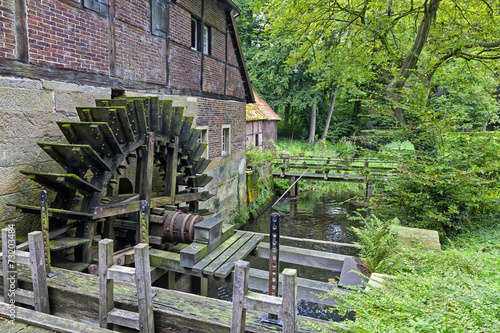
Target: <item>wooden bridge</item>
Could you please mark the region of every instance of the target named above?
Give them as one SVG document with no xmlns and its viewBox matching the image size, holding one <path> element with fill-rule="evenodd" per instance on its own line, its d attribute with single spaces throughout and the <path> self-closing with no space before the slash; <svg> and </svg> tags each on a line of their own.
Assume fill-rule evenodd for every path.
<svg viewBox="0 0 500 333">
<path fill-rule="evenodd" d="M 372 183 L 378 181 L 385 180 L 394 175 L 397 170 L 398 165 L 394 162 L 377 159 L 335 158 L 328 157 L 306 156 L 302 153 L 294 156 L 287 154 L 282 154 L 274 159 L 273 166 L 280 169 L 273 171 L 273 177 L 290 179 L 292 184 L 290 194 L 291 199 L 296 198 L 298 191 L 298 179 L 307 180 L 322 181 L 356 183 L 362 183 L 366 184 L 366 196 L 370 199 L 372 192 Z"/>
</svg>

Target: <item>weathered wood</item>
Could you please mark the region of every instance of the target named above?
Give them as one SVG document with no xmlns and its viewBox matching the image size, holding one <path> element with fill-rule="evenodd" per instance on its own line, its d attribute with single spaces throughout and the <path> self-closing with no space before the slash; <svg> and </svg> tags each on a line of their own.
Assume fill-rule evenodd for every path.
<svg viewBox="0 0 500 333">
<path fill-rule="evenodd" d="M 226 277 L 230 274 L 233 269 L 235 264 L 240 260 L 244 259 L 250 252 L 254 250 L 258 243 L 262 240 L 263 236 L 257 235 L 253 235 L 239 250 L 221 265 L 219 269 L 215 273 L 215 277 Z"/>
<path fill-rule="evenodd" d="M 95 192 L 99 192 L 101 190 L 74 174 L 57 174 L 51 173 L 33 172 L 24 170 L 20 170 L 21 173 L 25 175 L 30 179 L 40 184 L 50 188 L 56 191 L 63 191 L 67 189 L 75 190 L 79 192 L 84 195 L 90 195 Z"/>
<path fill-rule="evenodd" d="M 114 308 L 116 309 L 111 310 L 108 315 L 108 319 L 109 323 L 138 330 L 140 329 L 139 322 L 139 313 Z"/>
<path fill-rule="evenodd" d="M 43 237 L 41 231 L 35 231 L 28 234 L 28 239 L 30 251 L 29 254 L 33 285 L 34 299 L 34 307 L 36 311 L 40 311 L 46 313 L 50 313 L 48 289 L 46 281 L 47 277 L 44 254 Z"/>
<path fill-rule="evenodd" d="M 214 333 L 229 332 L 231 323 L 231 302 L 202 297 L 159 288 L 152 288 L 157 294 L 153 299 L 155 324 L 156 332 L 183 332 L 189 329 L 195 332 Z M 51 300 L 51 310 L 53 314 L 67 318 L 94 323 L 99 322 L 98 308 L 99 292 L 98 277 L 86 274 L 54 268 L 57 275 L 47 281 L 49 285 L 49 293 Z M 137 306 L 136 288 L 118 281 L 115 285 L 116 291 L 115 302 L 118 307 L 128 309 Z M 298 332 L 302 333 L 311 332 L 311 327 L 316 326 L 321 332 L 335 332 L 335 323 L 299 316 L 298 325 Z M 276 328 L 260 322 L 263 313 L 247 310 L 246 331 L 258 333 L 276 332 Z M 20 280 L 30 282 L 30 274 L 27 269 L 21 268 L 19 275 Z"/>
<path fill-rule="evenodd" d="M 140 243 L 144 243 L 148 244 L 149 242 L 149 212 L 148 203 L 146 200 L 142 200 L 140 205 L 139 218 L 139 227 L 138 229 L 139 233 L 139 237 Z"/>
<path fill-rule="evenodd" d="M 203 271 L 204 268 L 213 261 L 241 237 L 243 235 L 242 231 L 232 235 L 232 236 L 222 244 L 210 253 L 197 263 L 192 268 L 193 271 L 198 272 Z"/>
<path fill-rule="evenodd" d="M 250 263 L 248 262 L 239 261 L 236 265 L 235 268 L 233 284 L 232 321 L 231 319 L 231 333 L 244 333 L 246 325 L 246 309 L 244 306 L 244 298 L 248 291 L 248 280 Z"/>
<path fill-rule="evenodd" d="M 235 242 L 231 245 L 220 255 L 208 265 L 203 269 L 203 273 L 207 275 L 214 275 L 217 270 L 228 260 L 243 246 L 252 238 L 252 233 L 245 233 Z"/>
<path fill-rule="evenodd" d="M 109 267 L 107 273 L 107 278 L 110 280 L 115 280 L 132 283 L 135 283 L 136 279 L 135 268 L 123 266 L 116 265 L 112 265 L 114 266 Z"/>
<path fill-rule="evenodd" d="M 151 281 L 150 268 L 149 249 L 148 245 L 142 243 L 134 246 L 135 257 L 136 283 L 137 289 L 139 320 L 138 319 L 140 333 L 154 333 L 153 307 L 151 293 Z"/>
<path fill-rule="evenodd" d="M 113 331 L 97 328 L 90 325 L 40 312 L 35 311 L 21 307 L 15 306 L 15 321 L 14 323 L 4 320 L 0 321 L 0 331 L 4 333 L 16 332 L 31 333 L 51 332 L 72 333 L 92 333 L 97 332 L 106 333 L 110 333 Z M 6 318 L 10 318 L 12 308 L 8 304 L 0 303 L 0 316 Z M 25 323 L 25 325 L 31 325 L 32 330 L 25 328 L 21 328 L 14 325 L 20 325 L 21 323 Z M 8 327 L 16 327 L 16 329 L 9 331 Z"/>
<path fill-rule="evenodd" d="M 28 38 L 27 15 L 27 9 L 26 0 L 15 0 L 14 5 L 15 22 L 16 46 L 16 59 L 25 62 L 29 62 L 29 49 Z"/>
<path fill-rule="evenodd" d="M 81 212 L 64 210 L 60 209 L 48 208 L 48 213 L 50 217 L 68 219 L 79 220 L 83 220 L 90 217 L 93 217 L 93 214 L 85 213 Z M 35 206 L 15 204 L 7 204 L 10 206 L 20 209 L 24 212 L 34 214 L 40 214 L 40 206 Z"/>
<path fill-rule="evenodd" d="M 350 256 L 332 253 L 311 250 L 281 245 L 280 248 L 280 261 L 312 267 L 324 269 L 328 269 L 334 271 L 341 271 L 344 260 Z M 262 258 L 269 258 L 269 243 L 261 242 L 258 246 L 256 253 L 256 256 Z"/>
<path fill-rule="evenodd" d="M 283 271 L 282 275 L 283 279 L 282 298 L 282 309 L 283 331 L 285 333 L 295 333 L 297 329 L 297 271 L 294 269 L 288 269 L 288 268 Z"/>
<path fill-rule="evenodd" d="M 286 236 L 280 235 L 280 239 L 289 240 L 300 242 L 328 245 L 338 246 L 347 247 L 357 248 L 355 244 L 348 243 L 344 243 L 329 241 L 318 240 L 312 239 L 301 238 Z M 256 234 L 260 234 L 264 236 L 265 237 L 269 237 L 269 234 L 259 233 L 253 232 Z"/>
<path fill-rule="evenodd" d="M 99 313 L 98 321 L 101 328 L 112 328 L 111 324 L 108 324 L 108 314 L 114 307 L 114 284 L 112 279 L 108 279 L 108 268 L 114 264 L 113 259 L 113 241 L 109 239 L 99 241 Z"/>
<path fill-rule="evenodd" d="M 69 237 L 61 237 L 63 238 L 54 239 L 50 239 L 49 242 L 49 247 L 51 252 L 59 251 L 90 243 L 90 239 L 81 238 Z"/>
<path fill-rule="evenodd" d="M 7 228 L 2 228 L 2 250 L 3 260 L 2 260 L 4 292 L 4 303 L 10 304 L 11 295 L 9 295 L 9 290 L 13 290 L 17 289 L 18 284 L 16 275 L 17 267 L 15 250 L 16 240 L 16 236 L 15 229 L 11 227 Z"/>
<path fill-rule="evenodd" d="M 178 163 L 179 143 L 179 138 L 177 135 L 174 139 L 174 143 L 173 148 L 168 147 L 167 154 L 167 163 L 165 173 L 166 173 L 165 194 L 169 196 L 175 200 L 175 197 L 177 189 L 176 178 L 177 180 L 177 167 Z"/>
<path fill-rule="evenodd" d="M 281 298 L 273 296 L 252 292 L 249 291 L 245 296 L 244 303 L 244 307 L 250 310 L 250 309 L 258 311 L 280 315 L 282 311 L 282 302 Z"/>
<path fill-rule="evenodd" d="M 180 256 L 180 265 L 187 268 L 192 268 L 196 264 L 208 254 L 208 246 L 205 244 L 196 243 L 192 243 L 181 251 Z"/>
</svg>

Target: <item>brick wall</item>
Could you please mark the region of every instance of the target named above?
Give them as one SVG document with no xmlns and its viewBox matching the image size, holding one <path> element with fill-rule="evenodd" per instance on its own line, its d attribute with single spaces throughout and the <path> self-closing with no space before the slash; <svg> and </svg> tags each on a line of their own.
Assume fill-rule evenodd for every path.
<svg viewBox="0 0 500 333">
<path fill-rule="evenodd" d="M 226 92 L 227 95 L 236 96 L 244 96 L 244 88 L 240 73 L 238 69 L 234 67 L 230 66 L 228 66 L 228 78 Z"/>
<path fill-rule="evenodd" d="M 205 0 L 204 3 L 205 5 L 204 10 L 205 18 L 205 22 L 210 25 L 221 31 L 225 31 L 226 22 L 225 17 L 225 12 L 223 8 L 217 0 Z"/>
<path fill-rule="evenodd" d="M 185 48 L 172 43 L 170 46 L 169 62 L 170 76 L 170 85 L 175 88 L 179 89 L 188 88 L 197 91 L 199 90 L 201 69 L 201 58 L 200 53 Z"/>
<path fill-rule="evenodd" d="M 138 0 L 119 0 L 115 2 L 116 19 L 129 24 L 137 27 L 147 32 L 151 32 L 151 6 L 150 8 L 151 2 L 150 1 Z"/>
<path fill-rule="evenodd" d="M 187 47 L 191 47 L 191 15 L 189 12 L 178 6 L 172 5 L 170 12 L 170 17 L 171 27 L 170 25 L 171 40 Z"/>
<path fill-rule="evenodd" d="M 209 57 L 205 56 L 204 59 L 204 67 L 203 90 L 206 91 L 220 94 L 224 94 L 224 87 L 225 65 L 223 62 L 215 60 Z"/>
<path fill-rule="evenodd" d="M 106 18 L 88 10 L 84 10 L 67 5 L 57 0 L 47 1 L 28 1 L 27 16 L 29 34 L 29 61 L 35 64 L 103 74 L 109 74 L 107 22 Z"/>
<path fill-rule="evenodd" d="M 15 58 L 15 51 L 16 49 L 14 15 L 14 7 L 13 0 L 0 0 L 0 58 L 8 58 L 12 59 Z"/>
<path fill-rule="evenodd" d="M 117 76 L 126 79 L 161 84 L 165 84 L 166 80 L 166 43 L 165 39 L 148 34 L 141 30 L 123 23 L 117 22 L 116 27 L 116 64 Z"/>
</svg>

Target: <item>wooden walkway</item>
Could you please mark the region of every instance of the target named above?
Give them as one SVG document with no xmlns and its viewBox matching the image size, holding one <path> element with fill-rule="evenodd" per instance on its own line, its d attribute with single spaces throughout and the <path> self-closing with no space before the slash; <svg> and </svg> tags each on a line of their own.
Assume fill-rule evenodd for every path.
<svg viewBox="0 0 500 333">
<path fill-rule="evenodd" d="M 378 180 L 387 179 L 388 176 L 379 174 L 371 174 L 368 181 L 368 177 L 364 175 L 348 173 L 337 174 L 335 173 L 322 173 L 308 172 L 288 171 L 284 172 L 278 171 L 273 171 L 273 177 L 278 178 L 288 178 L 286 179 L 298 178 L 302 175 L 301 179 L 306 180 L 326 181 L 337 182 L 362 183 L 366 183 L 369 181 L 374 181 Z"/>
</svg>

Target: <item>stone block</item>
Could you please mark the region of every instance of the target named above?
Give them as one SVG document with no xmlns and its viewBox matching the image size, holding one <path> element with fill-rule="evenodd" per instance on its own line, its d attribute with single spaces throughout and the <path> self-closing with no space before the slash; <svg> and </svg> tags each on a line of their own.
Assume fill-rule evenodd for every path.
<svg viewBox="0 0 500 333">
<path fill-rule="evenodd" d="M 398 236 L 398 243 L 403 246 L 408 247 L 415 247 L 416 244 L 420 244 L 424 246 L 424 248 L 431 250 L 441 250 L 441 247 L 439 239 L 439 235 L 437 231 L 433 230 L 420 229 L 416 228 L 411 228 L 399 226 L 394 226 L 393 230 L 397 232 Z"/>
<path fill-rule="evenodd" d="M 25 139 L 21 138 L 5 141 L 0 141 L 0 167 L 9 167 L 25 165 L 33 165 L 53 160 L 37 145 L 37 141 L 54 142 L 61 142 L 63 137 L 52 137 L 50 138 L 27 138 Z"/>
<path fill-rule="evenodd" d="M 0 105 L 0 111 L 14 111 L 37 112 L 52 112 L 54 108 L 52 95 L 51 91 L 42 90 L 4 87 L 0 87 L 0 101 L 3 101 Z"/>
<path fill-rule="evenodd" d="M 76 111 L 76 107 L 95 107 L 95 99 L 106 99 L 111 97 L 107 94 L 100 94 L 84 93 L 76 91 L 54 91 L 55 101 L 55 107 L 56 111 Z"/>
<path fill-rule="evenodd" d="M 64 82 L 54 81 L 50 81 L 42 80 L 42 85 L 44 89 L 51 90 L 69 91 L 73 91 L 78 92 L 79 90 L 79 85 L 77 84 Z"/>
<path fill-rule="evenodd" d="M 40 185 L 32 181 L 25 175 L 19 172 L 22 170 L 26 170 L 38 172 L 47 172 L 54 173 L 65 172 L 55 161 L 50 160 L 46 162 L 29 165 L 25 165 L 5 167 L 0 167 L 0 195 L 10 194 L 21 191 L 29 190 L 40 189 Z"/>
<path fill-rule="evenodd" d="M 205 257 L 208 253 L 208 248 L 206 244 L 193 243 L 181 250 L 180 255 L 180 265 L 184 267 L 190 268 L 194 266 L 198 261 Z"/>
<path fill-rule="evenodd" d="M 4 77 L 0 77 L 0 87 L 22 88 L 27 89 L 39 89 L 39 90 L 43 89 L 41 81 L 37 80 L 28 79 L 22 78 Z"/>
<path fill-rule="evenodd" d="M 0 112 L 0 140 L 6 140 L 20 138 L 38 138 L 43 142 L 45 137 L 62 137 L 62 133 L 56 123 L 56 121 L 78 121 L 76 111 L 69 113 L 58 112 L 42 113 L 7 111 L 9 112 Z"/>
</svg>

